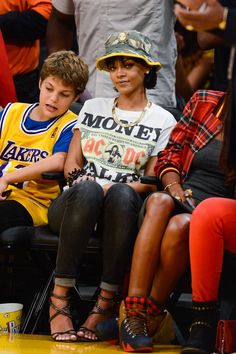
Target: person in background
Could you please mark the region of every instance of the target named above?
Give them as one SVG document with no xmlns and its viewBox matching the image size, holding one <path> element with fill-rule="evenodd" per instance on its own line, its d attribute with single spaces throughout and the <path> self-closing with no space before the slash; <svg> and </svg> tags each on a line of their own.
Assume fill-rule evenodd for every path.
<svg viewBox="0 0 236 354">
<path fill-rule="evenodd" d="M 204 50 L 208 50 L 214 48 L 214 68 L 213 75 L 212 88 L 216 90 L 225 91 L 227 90 L 227 71 L 229 60 L 230 54 L 230 50 L 228 38 L 228 34 L 223 31 L 216 25 L 214 25 L 214 29 L 207 31 L 201 31 L 197 33 L 197 37 L 200 48 Z M 220 0 L 221 9 L 225 7 L 225 18 L 227 19 L 226 13 L 228 8 L 229 8 L 230 13 L 236 10 L 236 4 L 234 0 Z M 195 16 L 199 17 L 199 14 L 195 13 L 194 17 Z M 218 6 L 215 10 L 218 11 Z M 203 24 L 206 25 L 207 21 Z M 222 24 L 219 26 L 222 27 Z"/>
<path fill-rule="evenodd" d="M 8 56 L 9 67 L 14 81 L 18 102 L 34 103 L 38 101 L 39 97 L 39 91 L 38 87 L 39 73 L 38 69 L 40 53 L 40 39 L 45 37 L 48 19 L 50 15 L 52 7 L 51 0 L 14 0 L 0 0 L 0 27 L 6 47 L 6 51 Z"/>
<path fill-rule="evenodd" d="M 71 130 L 76 120 L 76 115 L 68 110 L 71 104 L 84 89 L 88 79 L 88 68 L 86 63 L 73 52 L 61 51 L 50 55 L 45 61 L 41 70 L 39 83 L 40 93 L 39 103 L 32 104 L 18 103 L 8 104 L 0 114 L 0 131 L 1 135 L 0 146 L 0 232 L 10 227 L 23 225 L 34 226 L 47 224 L 48 208 L 52 201 L 61 192 L 57 181 L 47 181 L 42 178 L 42 172 L 63 171 L 64 164 L 72 134 Z"/>
<path fill-rule="evenodd" d="M 177 40 L 178 55 L 176 65 L 176 84 L 177 106 L 181 112 L 187 102 L 197 89 L 211 89 L 212 81 L 214 54 L 214 50 L 202 50 L 199 46 L 197 39 L 197 33 L 186 30 L 177 20 L 175 27 L 176 40 Z"/>
<path fill-rule="evenodd" d="M 234 7 L 222 5 L 218 0 L 178 0 L 175 6 L 175 13 L 179 21 L 189 30 L 201 31 L 205 31 L 214 29 L 218 29 L 222 32 L 217 32 L 224 37 L 225 44 L 236 43 L 236 34 L 234 30 L 235 26 L 236 16 L 236 10 Z"/>
<path fill-rule="evenodd" d="M 186 26 L 186 28 L 193 30 L 203 30 L 201 31 L 210 30 L 217 31 L 217 35 L 223 38 L 223 44 L 230 49 L 229 54 L 229 59 L 227 67 L 227 75 L 229 96 L 228 107 L 228 116 L 224 130 L 223 148 L 226 161 L 228 165 L 233 166 L 235 165 L 235 159 L 234 152 L 236 149 L 236 140 L 234 134 L 236 127 L 236 122 L 235 118 L 236 114 L 236 54 L 236 34 L 235 30 L 236 16 L 236 7 L 229 2 L 227 6 L 222 6 L 220 2 L 216 0 L 209 0 L 205 1 L 199 0 L 195 1 L 191 0 L 182 0 L 178 1 L 181 5 L 175 5 L 175 11 L 176 15 L 181 23 Z"/>
<path fill-rule="evenodd" d="M 16 102 L 17 99 L 14 85 L 12 77 L 9 68 L 7 55 L 4 42 L 2 36 L 1 31 L 0 34 L 0 68 L 1 66 L 0 73 L 0 105 L 2 108 L 6 106 L 8 102 Z"/>
<path fill-rule="evenodd" d="M 102 72 L 98 72 L 95 68 L 95 64 L 96 58 L 100 56 L 103 44 L 108 34 L 128 30 L 136 30 L 143 33 L 152 39 L 154 48 L 163 66 L 162 70 L 158 74 L 158 88 L 154 88 L 148 92 L 148 96 L 154 103 L 167 107 L 176 107 L 175 85 L 176 42 L 174 32 L 174 24 L 175 20 L 173 10 L 173 0 L 156 0 L 149 2 L 145 0 L 136 0 L 135 5 L 131 1 L 121 0 L 115 0 L 108 2 L 101 0 L 94 2 L 90 0 L 52 0 L 53 8 L 51 16 L 48 23 L 47 36 L 47 45 L 49 53 L 62 48 L 67 49 L 71 49 L 75 23 L 76 27 L 78 46 L 80 55 L 86 58 L 89 66 L 90 78 L 87 87 L 92 97 L 114 97 L 115 93 L 112 88 L 108 73 Z"/>
<path fill-rule="evenodd" d="M 49 224 L 53 231 L 60 234 L 55 275 L 55 283 L 50 302 L 50 318 L 52 338 L 57 341 L 95 341 L 100 340 L 95 331 L 96 324 L 111 317 L 115 311 L 117 294 L 122 285 L 129 262 L 135 238 L 137 234 L 139 212 L 146 194 L 153 190 L 153 186 L 142 184 L 139 178 L 142 174 L 153 176 L 157 153 L 165 147 L 171 130 L 175 124 L 175 119 L 170 113 L 148 99 L 146 90 L 155 87 L 157 72 L 161 67 L 149 38 L 138 31 L 126 31 L 109 35 L 105 43 L 105 51 L 96 63 L 97 69 L 108 72 L 116 93 L 116 98 L 96 98 L 86 101 L 78 117 L 65 166 L 65 174 L 68 178 L 69 186 L 52 204 L 49 210 Z M 103 270 L 101 280 L 101 290 L 96 303 L 86 320 L 75 335 L 69 309 L 69 292 L 76 282 L 78 266 L 89 239 L 94 231 L 95 225 L 102 240 Z"/>
<path fill-rule="evenodd" d="M 190 229 L 190 257 L 192 281 L 193 319 L 188 340 L 181 352 L 184 354 L 206 354 L 215 351 L 216 326 L 218 317 L 218 309 L 219 283 L 222 270 L 224 255 L 224 250 L 235 255 L 236 251 L 235 236 L 236 224 L 235 220 L 236 208 L 235 195 L 234 200 L 217 198 L 209 199 L 199 204 L 193 214 Z M 202 1 L 181 0 L 185 6 L 190 6 L 190 11 L 176 6 L 176 14 L 181 22 L 192 29 L 204 31 L 209 30 L 218 31 L 218 33 L 224 40 L 219 43 L 228 46 L 232 46 L 230 50 L 229 63 L 227 66 L 228 92 L 228 100 L 226 106 L 224 122 L 224 131 L 223 146 L 221 154 L 221 164 L 225 172 L 228 184 L 235 187 L 236 167 L 236 145 L 235 141 L 236 125 L 235 117 L 236 107 L 236 89 L 235 85 L 236 71 L 235 46 L 236 42 L 235 26 L 236 20 L 236 9 L 230 4 L 223 6 L 216 0 L 206 0 L 205 11 L 196 11 L 195 5 L 202 6 Z M 207 212 L 211 210 L 210 214 Z M 206 219 L 206 212 L 208 216 Z"/>
<path fill-rule="evenodd" d="M 235 125 L 230 123 L 235 122 L 235 116 L 229 114 L 230 102 L 230 91 L 226 105 L 224 124 L 224 143 L 221 155 L 221 165 L 225 172 L 227 184 L 234 189 L 234 199 L 211 198 L 200 203 L 194 211 L 192 217 L 190 225 L 190 259 L 192 283 L 192 298 L 193 318 L 188 339 L 184 347 L 181 352 L 184 354 L 207 354 L 215 351 L 216 335 L 217 322 L 219 318 L 219 289 L 224 259 L 235 258 L 236 250 L 236 202 L 235 198 L 236 166 L 236 156 L 235 149 L 231 150 L 231 135 L 235 137 L 236 130 Z"/>
</svg>

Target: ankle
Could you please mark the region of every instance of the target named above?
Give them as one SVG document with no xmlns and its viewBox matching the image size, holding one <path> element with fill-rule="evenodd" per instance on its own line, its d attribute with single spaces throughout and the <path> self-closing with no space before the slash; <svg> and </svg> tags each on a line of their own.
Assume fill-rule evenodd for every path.
<svg viewBox="0 0 236 354">
<path fill-rule="evenodd" d="M 53 313 L 58 310 L 56 309 L 64 308 L 69 311 L 70 309 L 70 297 L 68 292 L 63 292 L 63 295 L 60 291 L 58 292 L 54 292 L 55 290 L 55 288 L 53 292 L 51 292 L 49 301 L 50 305 L 50 313 Z M 60 294 L 60 295 L 58 294 L 59 292 Z"/>
<path fill-rule="evenodd" d="M 218 304 L 216 301 L 200 302 L 193 301 L 192 303 L 193 317 L 193 324 L 199 322 L 205 323 L 205 326 L 211 327 L 215 327 L 219 315 L 218 310 Z"/>
<path fill-rule="evenodd" d="M 146 297 L 142 297 L 128 296 L 121 304 L 119 323 L 119 329 L 120 343 L 124 351 L 129 352 L 151 352 L 153 347 L 152 340 L 148 335 L 147 327 L 146 314 L 146 310 L 147 304 Z"/>
<path fill-rule="evenodd" d="M 116 296 L 116 292 L 114 291 L 112 291 L 104 289 L 101 288 L 100 294 L 99 295 L 107 299 L 111 299 L 115 297 Z"/>
<path fill-rule="evenodd" d="M 127 316 L 132 317 L 130 316 L 139 317 L 143 317 L 146 315 L 147 309 L 147 301 L 146 297 L 138 296 L 127 296 L 125 300 L 125 308 Z"/>
<path fill-rule="evenodd" d="M 155 299 L 151 296 L 150 295 L 147 299 L 147 314 L 153 317 L 160 316 L 165 314 L 165 306 L 162 304 L 161 304 Z"/>
<path fill-rule="evenodd" d="M 51 293 L 51 296 L 57 298 L 63 298 L 63 297 L 65 298 L 69 296 L 70 290 L 71 288 L 70 287 L 66 287 L 58 285 L 55 285 Z"/>
<path fill-rule="evenodd" d="M 97 298 L 97 304 L 98 304 L 100 308 L 106 309 L 112 307 L 114 307 L 117 302 L 117 297 L 115 293 L 113 292 L 102 290 L 101 291 Z"/>
<path fill-rule="evenodd" d="M 202 352 L 202 353 L 206 353 L 214 351 L 214 347 L 216 334 L 216 328 L 218 317 L 218 306 L 216 301 L 203 302 L 199 302 L 193 301 L 193 321 L 190 328 L 190 332 L 189 337 L 187 343 L 185 347 L 182 351 L 183 353 L 187 353 L 190 347 L 195 348 Z"/>
</svg>

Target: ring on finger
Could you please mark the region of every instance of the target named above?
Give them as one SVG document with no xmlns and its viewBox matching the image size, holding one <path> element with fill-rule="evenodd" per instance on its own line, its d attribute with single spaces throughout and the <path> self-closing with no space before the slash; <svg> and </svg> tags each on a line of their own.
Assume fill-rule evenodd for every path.
<svg viewBox="0 0 236 354">
<path fill-rule="evenodd" d="M 181 197 L 179 196 L 174 196 L 174 198 L 180 201 L 181 201 Z"/>
<path fill-rule="evenodd" d="M 186 25 L 185 28 L 189 31 L 194 31 L 194 27 L 191 25 Z"/>
<path fill-rule="evenodd" d="M 192 189 L 186 189 L 184 193 L 184 194 L 186 197 L 190 197 L 191 198 L 193 194 Z"/>
</svg>

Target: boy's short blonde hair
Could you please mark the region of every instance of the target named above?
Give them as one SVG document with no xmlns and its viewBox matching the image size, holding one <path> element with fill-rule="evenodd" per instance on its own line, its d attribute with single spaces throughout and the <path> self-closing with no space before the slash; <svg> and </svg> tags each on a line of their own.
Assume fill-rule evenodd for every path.
<svg viewBox="0 0 236 354">
<path fill-rule="evenodd" d="M 82 93 L 86 86 L 88 80 L 89 74 L 88 66 L 86 62 L 72 51 L 61 50 L 63 51 L 58 51 L 51 54 L 46 58 L 43 64 L 40 74 L 40 79 L 45 80 L 49 76 L 55 76 L 62 80 L 66 85 L 70 85 L 74 87 L 76 95 Z"/>
</svg>

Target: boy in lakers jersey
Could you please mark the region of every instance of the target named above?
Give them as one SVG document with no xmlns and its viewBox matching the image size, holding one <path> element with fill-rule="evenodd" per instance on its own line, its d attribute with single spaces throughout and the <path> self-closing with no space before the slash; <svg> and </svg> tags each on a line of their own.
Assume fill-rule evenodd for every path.
<svg viewBox="0 0 236 354">
<path fill-rule="evenodd" d="M 43 172 L 62 171 L 72 135 L 72 128 L 76 121 L 76 115 L 69 110 L 71 103 L 77 99 L 80 93 L 84 91 L 88 78 L 88 65 L 72 51 L 60 51 L 50 55 L 45 61 L 42 67 L 39 84 L 40 92 L 39 103 L 31 104 L 20 103 L 8 104 L 0 114 L 0 232 L 11 226 L 28 225 L 42 225 L 47 223 L 47 213 L 50 203 L 60 192 L 57 181 L 46 181 L 41 178 Z"/>
</svg>

